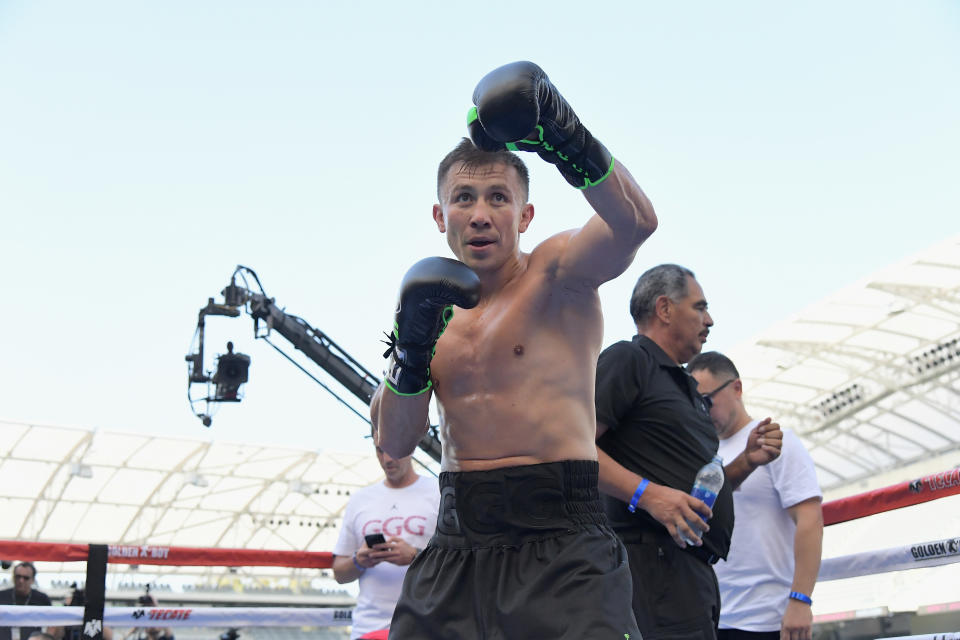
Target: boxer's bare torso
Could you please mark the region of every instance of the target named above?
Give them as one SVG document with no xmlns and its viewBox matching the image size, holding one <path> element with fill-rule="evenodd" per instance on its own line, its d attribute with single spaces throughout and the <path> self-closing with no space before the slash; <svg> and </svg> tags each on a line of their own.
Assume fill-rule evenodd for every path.
<svg viewBox="0 0 960 640">
<path fill-rule="evenodd" d="M 517 271 L 492 297 L 482 299 L 478 306 L 469 310 L 457 309 L 445 333 L 440 338 L 431 367 L 442 432 L 444 469 L 467 471 L 571 459 L 596 460 L 594 401 L 595 365 L 602 341 L 602 317 L 597 289 L 589 286 L 578 287 L 557 278 L 559 255 L 570 233 L 550 238 L 530 254 L 521 254 Z"/>
</svg>

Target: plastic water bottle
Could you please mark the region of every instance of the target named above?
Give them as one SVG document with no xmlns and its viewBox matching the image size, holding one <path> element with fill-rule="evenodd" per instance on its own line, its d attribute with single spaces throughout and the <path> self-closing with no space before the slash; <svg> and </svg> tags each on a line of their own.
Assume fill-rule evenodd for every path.
<svg viewBox="0 0 960 640">
<path fill-rule="evenodd" d="M 722 458 L 715 455 L 710 462 L 703 466 L 698 472 L 691 492 L 692 496 L 699 499 L 712 509 L 718 494 L 724 484 L 724 476 Z M 688 525 L 695 531 L 699 530 L 699 524 L 688 520 Z M 695 543 L 682 533 L 681 534 L 685 542 L 691 545 Z M 700 516 L 703 521 L 708 521 L 704 517 Z"/>
</svg>

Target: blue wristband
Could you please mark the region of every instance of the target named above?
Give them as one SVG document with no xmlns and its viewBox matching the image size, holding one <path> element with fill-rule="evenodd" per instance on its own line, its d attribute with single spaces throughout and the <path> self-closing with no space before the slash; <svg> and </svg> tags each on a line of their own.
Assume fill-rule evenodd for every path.
<svg viewBox="0 0 960 640">
<path fill-rule="evenodd" d="M 796 600 L 802 602 L 809 605 L 812 605 L 812 601 L 810 597 L 800 592 L 793 591 L 790 592 L 788 598 Z"/>
<path fill-rule="evenodd" d="M 628 511 L 632 513 L 636 511 L 637 504 L 649 483 L 648 478 L 643 478 L 636 489 L 627 507 Z"/>
<path fill-rule="evenodd" d="M 365 572 L 366 568 L 359 564 L 357 560 L 356 552 L 352 555 L 352 559 L 353 563 L 360 572 Z"/>
</svg>

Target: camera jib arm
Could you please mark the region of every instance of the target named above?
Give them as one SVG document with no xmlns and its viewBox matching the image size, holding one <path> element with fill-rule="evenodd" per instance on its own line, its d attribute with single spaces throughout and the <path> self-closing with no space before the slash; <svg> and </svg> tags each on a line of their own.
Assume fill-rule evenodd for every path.
<svg viewBox="0 0 960 640">
<path fill-rule="evenodd" d="M 217 375 L 212 378 L 203 374 L 203 336 L 204 318 L 210 315 L 239 316 L 241 307 L 254 319 L 254 333 L 256 338 L 267 338 L 272 330 L 278 333 L 360 400 L 367 407 L 381 381 L 321 331 L 311 326 L 301 318 L 287 313 L 275 305 L 274 299 L 266 296 L 255 273 L 249 268 L 239 265 L 232 276 L 230 284 L 223 289 L 224 304 L 216 304 L 211 297 L 207 305 L 201 310 L 197 330 L 199 341 L 197 353 L 185 357 L 192 365 L 189 374 L 189 383 L 217 382 Z M 428 424 L 428 430 L 419 444 L 420 448 L 437 462 L 441 459 L 441 449 L 436 426 Z M 238 274 L 245 282 L 245 274 L 249 274 L 260 288 L 259 294 L 236 284 Z M 247 367 L 250 361 L 247 355 L 227 353 L 218 358 L 218 376 L 223 368 L 224 359 L 230 355 L 245 358 Z M 234 400 L 220 397 L 220 386 L 214 398 L 205 398 L 209 402 L 238 401 L 242 398 L 234 392 Z M 210 418 L 208 413 L 198 414 L 208 427 Z M 324 387 L 322 383 L 304 369 L 305 373 Z M 245 366 L 242 371 L 243 382 L 247 382 Z M 261 320 L 266 326 L 266 332 L 261 332 Z"/>
</svg>

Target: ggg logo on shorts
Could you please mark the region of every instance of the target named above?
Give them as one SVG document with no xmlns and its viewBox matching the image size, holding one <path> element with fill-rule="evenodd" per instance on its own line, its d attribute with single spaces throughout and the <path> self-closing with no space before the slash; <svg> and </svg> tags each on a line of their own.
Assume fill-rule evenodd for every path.
<svg viewBox="0 0 960 640">
<path fill-rule="evenodd" d="M 462 531 L 456 509 L 456 498 L 454 486 L 446 486 L 441 489 L 439 515 L 437 526 L 437 530 L 441 533 L 447 535 L 461 535 Z"/>
</svg>

